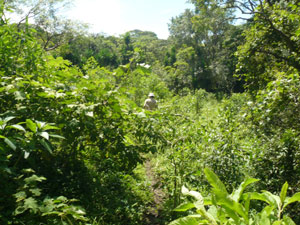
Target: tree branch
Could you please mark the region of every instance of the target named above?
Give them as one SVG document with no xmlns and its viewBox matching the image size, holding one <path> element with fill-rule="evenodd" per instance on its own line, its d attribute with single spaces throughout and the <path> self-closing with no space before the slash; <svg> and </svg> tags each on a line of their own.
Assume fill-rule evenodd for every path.
<svg viewBox="0 0 300 225">
<path fill-rule="evenodd" d="M 269 51 L 261 49 L 258 49 L 257 52 L 258 52 L 271 55 L 278 59 L 279 59 L 286 62 L 289 65 L 295 68 L 300 71 L 300 63 L 295 60 L 290 59 L 292 58 L 285 57 L 274 52 Z"/>
</svg>

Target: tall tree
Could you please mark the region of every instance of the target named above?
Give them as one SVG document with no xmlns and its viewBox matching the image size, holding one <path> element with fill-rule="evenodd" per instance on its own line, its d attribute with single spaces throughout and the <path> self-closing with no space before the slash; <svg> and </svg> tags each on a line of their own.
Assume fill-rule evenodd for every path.
<svg viewBox="0 0 300 225">
<path fill-rule="evenodd" d="M 299 6 L 299 1 L 283 1 L 276 3 L 275 1 L 270 4 L 269 3 L 260 1 L 260 5 L 255 11 L 255 16 L 252 25 L 245 34 L 246 42 L 240 49 L 239 54 L 239 73 L 246 78 L 249 90 L 256 91 L 265 88 L 269 81 L 276 79 L 272 71 L 287 71 L 293 68 L 299 71 L 300 69 L 300 44 L 299 15 L 300 11 Z"/>
<path fill-rule="evenodd" d="M 234 90 L 236 91 L 239 89 L 235 87 L 237 82 L 235 77 L 233 77 L 236 60 L 234 54 L 239 44 L 242 39 L 240 33 L 241 27 L 235 29 L 232 18 L 233 12 L 232 8 L 225 8 L 221 6 L 217 0 L 211 1 L 196 0 L 191 1 L 195 6 L 194 12 L 187 10 L 178 17 L 172 19 L 172 22 L 169 27 L 171 35 L 171 39 L 179 49 L 180 48 L 185 45 L 194 49 L 195 53 L 195 59 L 188 64 L 192 67 L 193 75 L 192 74 L 193 79 L 192 86 L 194 89 L 199 88 L 203 88 L 209 91 L 215 91 L 230 92 Z M 233 64 L 228 62 L 234 62 Z"/>
<path fill-rule="evenodd" d="M 121 50 L 121 58 L 122 64 L 126 64 L 129 63 L 130 59 L 133 55 L 133 47 L 130 34 L 128 31 L 123 37 L 123 42 Z"/>
<path fill-rule="evenodd" d="M 159 39 L 155 33 L 150 31 L 133 30 L 129 32 L 131 37 L 132 42 L 134 49 L 138 48 L 140 52 L 143 56 L 142 58 L 142 62 L 152 65 L 157 61 L 161 62 L 162 61 L 164 56 L 167 49 L 168 43 L 166 40 Z"/>
<path fill-rule="evenodd" d="M 27 21 L 32 24 L 34 28 L 38 30 L 36 34 L 45 50 L 53 50 L 57 48 L 78 34 L 86 30 L 87 26 L 81 23 L 78 23 L 68 19 L 63 18 L 60 14 L 61 10 L 66 9 L 70 6 L 71 1 L 67 0 L 7 0 L 3 2 L 10 8 L 13 9 L 15 16 L 20 19 L 17 22 L 19 28 L 22 28 L 23 24 Z"/>
</svg>

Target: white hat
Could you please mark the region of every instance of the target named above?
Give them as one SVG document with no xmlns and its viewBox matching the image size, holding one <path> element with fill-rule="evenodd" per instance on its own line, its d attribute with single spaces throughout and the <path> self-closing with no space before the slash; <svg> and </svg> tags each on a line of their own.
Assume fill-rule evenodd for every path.
<svg viewBox="0 0 300 225">
<path fill-rule="evenodd" d="M 149 93 L 148 97 L 154 97 L 154 94 L 153 93 Z"/>
</svg>

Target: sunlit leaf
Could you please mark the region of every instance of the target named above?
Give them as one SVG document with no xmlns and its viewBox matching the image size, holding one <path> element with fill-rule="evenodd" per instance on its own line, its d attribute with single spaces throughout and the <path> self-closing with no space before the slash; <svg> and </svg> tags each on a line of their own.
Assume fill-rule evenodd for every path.
<svg viewBox="0 0 300 225">
<path fill-rule="evenodd" d="M 185 195 L 187 195 L 189 192 L 189 190 L 183 185 L 181 189 L 181 192 Z"/>
<path fill-rule="evenodd" d="M 4 141 L 11 149 L 16 150 L 17 147 L 16 147 L 14 143 L 7 138 L 5 138 Z"/>
<path fill-rule="evenodd" d="M 14 194 L 14 196 L 17 200 L 15 201 L 18 202 L 24 200 L 27 196 L 25 191 L 19 191 L 21 192 L 16 192 L 18 193 Z"/>
<path fill-rule="evenodd" d="M 296 223 L 288 216 L 284 215 L 283 220 L 286 224 L 287 225 L 296 225 Z"/>
<path fill-rule="evenodd" d="M 15 118 L 14 116 L 12 116 L 4 118 L 4 122 L 6 123 Z"/>
<path fill-rule="evenodd" d="M 47 124 L 45 122 L 37 121 L 36 120 L 36 124 L 38 127 L 40 129 L 45 130 L 43 129 L 41 128 L 45 128 L 43 127 Z"/>
<path fill-rule="evenodd" d="M 29 189 L 30 192 L 35 196 L 40 196 L 41 194 L 41 189 L 37 188 L 33 188 L 35 189 Z"/>
<path fill-rule="evenodd" d="M 247 178 L 245 181 L 240 184 L 239 188 L 233 191 L 232 195 L 232 199 L 235 201 L 239 201 L 240 198 L 245 188 L 249 185 L 258 181 L 260 180 L 252 178 Z"/>
<path fill-rule="evenodd" d="M 280 195 L 280 199 L 282 204 L 283 204 L 286 197 L 288 187 L 288 183 L 286 181 L 285 183 L 282 187 Z"/>
<path fill-rule="evenodd" d="M 31 176 L 24 179 L 24 180 L 26 183 L 41 182 L 45 180 L 46 180 L 46 178 L 41 176 L 38 176 L 34 174 L 34 175 Z"/>
<path fill-rule="evenodd" d="M 23 126 L 16 124 L 14 125 L 8 126 L 10 127 L 21 131 L 26 132 L 25 128 Z"/>
<path fill-rule="evenodd" d="M 37 134 L 42 137 L 46 139 L 47 140 L 49 140 L 49 133 L 47 132 L 38 132 Z"/>
<path fill-rule="evenodd" d="M 263 215 L 267 216 L 267 217 L 271 215 L 272 212 L 275 208 L 275 206 L 271 206 L 269 205 L 265 207 L 261 212 Z"/>
<path fill-rule="evenodd" d="M 247 213 L 246 213 L 244 208 L 243 208 L 241 204 L 238 203 L 227 197 L 222 197 L 222 198 L 217 200 L 217 203 L 221 205 L 227 209 L 227 211 L 231 213 L 233 217 L 233 212 L 238 214 L 243 217 L 245 221 L 248 221 Z M 238 217 L 234 216 L 235 220 L 237 220 L 237 218 Z M 229 210 L 231 211 L 228 211 Z"/>
<path fill-rule="evenodd" d="M 180 218 L 171 222 L 171 223 L 168 224 L 171 225 L 198 225 L 200 224 L 198 219 L 202 217 L 199 215 L 191 215 L 189 216 Z"/>
<path fill-rule="evenodd" d="M 300 202 L 300 192 L 295 194 L 291 197 L 287 198 L 286 197 L 285 203 L 283 208 L 284 208 L 288 205 L 295 202 Z"/>
<path fill-rule="evenodd" d="M 175 208 L 174 211 L 183 211 L 181 212 L 189 210 L 196 207 L 195 206 L 193 203 L 185 203 L 183 204 L 182 204 Z"/>
<path fill-rule="evenodd" d="M 24 213 L 27 209 L 26 208 L 22 206 L 19 206 L 15 209 L 14 214 L 17 215 Z"/>
<path fill-rule="evenodd" d="M 251 200 L 260 200 L 270 204 L 272 204 L 268 198 L 264 195 L 262 193 L 252 192 L 250 196 Z"/>
<path fill-rule="evenodd" d="M 55 126 L 49 124 L 45 124 L 47 125 L 43 126 L 43 130 L 59 130 L 59 128 Z"/>
<path fill-rule="evenodd" d="M 216 189 L 225 194 L 228 195 L 228 193 L 225 186 L 214 172 L 212 172 L 209 168 L 205 168 L 204 171 L 205 174 L 207 179 L 212 186 Z"/>
<path fill-rule="evenodd" d="M 27 198 L 24 200 L 24 206 L 25 208 L 29 208 L 31 209 L 35 212 L 37 211 L 38 205 L 37 201 L 33 198 L 31 197 Z"/>
<path fill-rule="evenodd" d="M 277 206 L 279 210 L 281 202 L 280 201 L 280 197 L 271 193 L 268 191 L 263 191 L 263 193 L 262 194 L 267 197 L 267 198 L 269 202 L 270 203 L 271 203 Z"/>
<path fill-rule="evenodd" d="M 37 131 L 37 127 L 36 123 L 35 123 L 31 120 L 30 119 L 26 119 L 26 124 L 27 126 L 32 132 L 36 133 Z"/>
<path fill-rule="evenodd" d="M 27 159 L 29 157 L 30 153 L 26 151 L 24 151 L 24 159 Z"/>
</svg>

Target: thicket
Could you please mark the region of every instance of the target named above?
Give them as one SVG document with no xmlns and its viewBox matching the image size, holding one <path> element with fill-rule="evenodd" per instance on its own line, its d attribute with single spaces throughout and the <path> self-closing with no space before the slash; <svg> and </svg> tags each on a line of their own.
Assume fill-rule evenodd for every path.
<svg viewBox="0 0 300 225">
<path fill-rule="evenodd" d="M 299 219 L 297 206 L 285 211 L 286 215 L 282 214 L 283 210 L 288 204 L 290 200 L 285 200 L 286 192 L 294 196 L 292 202 L 298 201 L 299 184 L 294 178 L 299 177 L 299 136 L 298 119 L 299 91 L 296 87 L 299 82 L 299 69 L 298 64 L 299 46 L 299 3 L 295 1 L 246 1 L 253 6 L 248 8 L 253 17 L 244 32 L 245 40 L 236 53 L 238 60 L 236 73 L 245 81 L 245 86 L 248 92 L 240 96 L 235 95 L 221 104 L 221 110 L 218 115 L 219 119 L 203 128 L 204 132 L 196 136 L 198 130 L 194 130 L 193 134 L 200 139 L 194 143 L 198 146 L 188 153 L 184 150 L 185 161 L 193 160 L 194 152 L 198 153 L 196 159 L 203 163 L 199 170 L 188 169 L 193 172 L 193 176 L 198 175 L 195 182 L 187 180 L 185 173 L 177 178 L 181 183 L 183 178 L 190 187 L 210 196 L 210 202 L 203 203 L 198 193 L 183 190 L 184 194 L 193 195 L 198 200 L 195 204 L 178 208 L 179 211 L 186 211 L 196 206 L 198 214 L 187 218 L 178 220 L 172 224 L 280 224 L 299 224 Z M 253 177 L 261 179 L 252 190 L 258 191 L 263 190 L 262 194 L 248 194 L 249 198 L 243 198 L 240 203 L 236 195 L 248 181 L 241 183 L 246 177 Z M 206 176 L 213 189 L 209 195 L 207 191 L 207 183 L 203 177 L 203 170 L 206 166 L 211 168 L 225 184 L 223 185 L 217 177 L 206 169 Z M 210 6 L 207 12 L 221 4 L 217 1 L 207 2 Z M 266 201 L 267 205 L 252 201 L 249 209 L 249 203 L 251 198 Z M 228 7 L 238 7 L 239 2 L 228 2 Z M 204 205 L 214 205 L 210 207 L 204 208 Z M 290 184 L 289 189 L 287 184 L 283 185 L 286 181 Z M 227 190 L 233 194 L 226 194 Z M 201 1 L 196 1 L 200 6 Z M 184 127 L 190 127 L 187 123 Z M 210 213 L 205 212 L 209 208 Z M 243 185 L 238 187 L 239 182 Z M 179 189 L 177 195 L 181 194 Z"/>
<path fill-rule="evenodd" d="M 0 224 L 151 224 L 151 212 L 160 210 L 156 223 L 164 224 L 176 219 L 172 224 L 300 224 L 298 205 L 299 197 L 299 83 L 299 3 L 295 1 L 247 1 L 251 6 L 253 16 L 245 26 L 234 26 L 230 21 L 232 7 L 239 7 L 239 1 L 227 1 L 227 7 L 221 7 L 224 2 L 196 0 L 194 12 L 189 10 L 173 20 L 170 26 L 171 36 L 167 41 L 159 40 L 154 33 L 134 30 L 119 38 L 98 35 L 92 36 L 76 35 L 61 44 L 54 38 L 50 45 L 56 49 L 50 52 L 43 44 L 41 37 L 52 33 L 31 25 L 25 19 L 22 24 L 13 24 L 3 15 L 9 8 L 5 1 L 0 2 L 0 178 Z M 159 102 L 159 110 L 152 112 L 142 110 L 143 101 L 149 92 L 154 92 Z M 151 183 L 144 165 L 145 160 L 150 164 L 155 176 L 156 186 Z M 155 198 L 155 188 L 165 192 L 159 206 L 153 205 Z M 195 197 L 196 201 L 188 204 L 185 195 Z M 236 93 L 243 90 L 243 82 L 246 92 Z"/>
<path fill-rule="evenodd" d="M 17 24 L 12 24 L 7 20 L 1 20 L 0 33 L 1 114 L 0 118 L 1 132 L 1 181 L 0 188 L 1 224 L 86 224 L 90 223 L 109 224 L 139 224 L 147 207 L 147 202 L 151 201 L 151 196 L 144 178 L 133 172 L 134 168 L 143 161 L 142 153 L 155 152 L 160 138 L 152 127 L 152 121 L 127 97 L 126 90 L 117 84 L 117 79 L 122 78 L 124 74 L 113 75 L 109 70 L 99 67 L 92 58 L 84 65 L 82 70 L 60 57 L 54 58 L 41 47 L 35 36 L 35 32 L 29 24 L 24 24 L 21 29 Z"/>
</svg>

